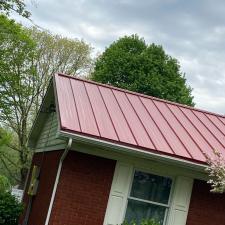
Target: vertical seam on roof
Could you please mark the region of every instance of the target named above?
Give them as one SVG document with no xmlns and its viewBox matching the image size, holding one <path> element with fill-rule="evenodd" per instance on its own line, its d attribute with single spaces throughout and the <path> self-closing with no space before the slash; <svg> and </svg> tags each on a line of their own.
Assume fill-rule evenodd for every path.
<svg viewBox="0 0 225 225">
<path fill-rule="evenodd" d="M 139 95 L 138 97 L 139 99 L 145 109 L 149 116 L 150 117 L 157 128 L 159 132 L 162 136 L 172 152 L 172 153 L 176 155 L 175 151 L 174 151 L 169 142 L 162 132 L 158 125 L 155 121 L 146 107 L 142 101 L 141 97 Z"/>
<path fill-rule="evenodd" d="M 213 126 L 222 134 L 223 137 L 224 135 L 224 133 L 215 125 L 217 124 L 213 124 L 215 123 L 209 118 L 208 117 L 205 113 L 203 113 L 204 115 Z M 220 143 L 224 146 L 225 148 L 224 144 Z"/>
<path fill-rule="evenodd" d="M 149 134 L 147 131 L 147 130 L 140 118 L 137 113 L 135 109 L 132 104 L 127 95 L 127 93 L 125 93 L 125 95 L 128 101 L 136 115 L 138 119 L 142 125 L 148 137 L 155 149 L 156 149 L 155 143 L 154 143 Z"/>
<path fill-rule="evenodd" d="M 185 149 L 186 151 L 192 159 L 194 158 L 191 153 L 190 153 L 185 145 L 181 140 L 179 136 L 178 136 L 176 132 L 172 127 L 168 121 L 164 116 L 160 109 L 159 110 L 159 106 L 158 108 L 157 106 L 153 100 L 152 101 L 153 103 L 160 113 L 161 115 L 164 119 L 168 125 L 171 129 L 172 131 L 178 139 L 181 144 Z"/>
<path fill-rule="evenodd" d="M 180 121 L 175 114 L 170 108 L 167 103 L 166 106 L 176 119 L 180 125 L 181 125 L 188 135 L 192 140 L 195 144 L 198 149 L 199 147 L 199 150 L 203 155 L 205 158 L 205 155 L 202 150 L 198 144 L 194 139 L 192 136 L 189 132 L 181 122 L 178 121 Z M 179 110 L 179 107 L 175 105 L 173 106 L 177 107 Z"/>
<path fill-rule="evenodd" d="M 133 135 L 133 131 L 132 131 L 130 126 L 125 116 L 124 112 L 123 112 L 119 103 L 114 93 L 114 90 L 110 89 L 116 101 L 123 116 L 127 124 L 128 128 L 129 128 L 132 135 L 134 139 L 134 140 L 139 147 L 139 144 L 136 139 L 134 133 Z"/>
<path fill-rule="evenodd" d="M 197 127 L 188 117 L 183 111 L 180 107 L 178 107 L 183 114 L 192 125 L 194 128 L 195 126 L 195 128 L 198 132 L 200 135 L 212 149 L 213 151 L 214 147 L 209 143 L 211 142 L 208 142 L 208 141 L 201 133 Z"/>
<path fill-rule="evenodd" d="M 80 128 L 80 131 L 82 131 L 82 130 L 81 126 L 78 112 L 77 107 L 77 106 L 74 93 L 72 86 L 71 79 L 69 79 L 69 81 L 72 93 L 73 97 L 74 104 L 77 116 L 79 128 Z"/>
<path fill-rule="evenodd" d="M 211 130 L 204 124 L 206 123 L 203 123 L 201 119 L 197 116 L 195 112 L 192 112 L 195 116 L 201 123 L 211 134 L 221 145 L 225 148 L 224 144 L 220 142 L 220 140 L 215 136 L 213 132 L 211 132 Z"/>
<path fill-rule="evenodd" d="M 220 117 L 216 117 L 223 123 L 224 126 L 225 124 L 221 118 Z"/>
<path fill-rule="evenodd" d="M 58 73 L 59 76 L 61 76 L 72 79 L 84 82 L 89 83 L 107 88 L 109 88 L 118 91 L 124 92 L 135 95 L 135 96 L 139 95 L 138 96 L 156 101 L 158 101 L 169 104 L 176 105 L 176 106 L 191 110 L 199 111 L 205 113 L 219 117 L 221 117 L 225 119 L 225 115 L 220 114 L 197 108 L 196 108 L 186 105 L 180 103 L 174 102 L 156 97 L 151 96 L 144 94 L 143 94 L 125 89 L 124 89 L 110 85 L 111 84 L 105 84 L 101 83 L 91 80 L 84 79 L 68 75 L 62 73 Z"/>
<path fill-rule="evenodd" d="M 84 88 L 88 98 L 88 100 L 90 104 L 91 108 L 94 118 L 98 132 L 100 137 L 102 137 L 99 129 L 97 121 L 95 115 L 93 108 L 91 103 L 90 98 L 87 91 L 86 87 L 85 82 L 83 82 Z"/>
<path fill-rule="evenodd" d="M 218 127 L 216 123 L 214 123 L 210 117 L 206 114 L 205 115 L 217 128 L 224 136 L 225 134 L 219 127 Z M 223 123 L 217 118 L 216 116 L 216 119 L 218 119 L 219 123 Z M 222 125 L 223 125 L 224 124 L 222 124 Z"/>
<path fill-rule="evenodd" d="M 118 140 L 120 141 L 120 139 L 115 127 L 115 126 L 112 119 L 108 109 L 107 107 L 104 99 L 100 89 L 98 85 L 96 85 L 102 99 L 103 103 L 105 107 L 109 117 L 113 127 Z"/>
</svg>

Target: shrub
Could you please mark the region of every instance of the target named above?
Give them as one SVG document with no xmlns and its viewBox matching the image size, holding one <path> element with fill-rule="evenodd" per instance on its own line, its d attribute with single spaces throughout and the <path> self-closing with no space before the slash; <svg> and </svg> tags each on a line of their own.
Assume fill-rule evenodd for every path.
<svg viewBox="0 0 225 225">
<path fill-rule="evenodd" d="M 140 222 L 142 223 L 139 223 L 135 221 L 127 222 L 128 221 L 123 222 L 123 224 L 121 225 L 159 225 L 161 224 L 157 222 L 153 219 L 144 219 Z"/>
<path fill-rule="evenodd" d="M 0 195 L 0 225 L 17 225 L 18 223 L 18 219 L 23 209 L 22 204 L 18 202 L 18 200 L 8 192 L 1 192 Z"/>
</svg>

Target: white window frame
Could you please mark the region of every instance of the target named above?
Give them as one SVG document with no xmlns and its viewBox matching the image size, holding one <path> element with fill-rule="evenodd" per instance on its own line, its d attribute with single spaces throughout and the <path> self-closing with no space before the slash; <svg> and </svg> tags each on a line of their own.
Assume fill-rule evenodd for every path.
<svg viewBox="0 0 225 225">
<path fill-rule="evenodd" d="M 134 167 L 132 173 L 132 178 L 130 181 L 128 194 L 126 202 L 126 205 L 123 216 L 123 221 L 125 220 L 126 210 L 127 212 L 128 201 L 129 199 L 147 203 L 154 205 L 162 206 L 166 208 L 163 225 L 167 225 L 170 211 L 171 207 L 172 200 L 174 189 L 174 183 L 175 178 L 172 176 L 167 174 L 156 172 L 157 171 L 148 170 L 141 168 Z M 130 196 L 132 185 L 134 180 L 134 176 L 136 171 L 137 171 L 154 175 L 163 177 L 170 178 L 172 182 L 169 196 L 168 203 L 169 204 L 165 204 L 152 201 L 141 199 L 133 197 Z"/>
<path fill-rule="evenodd" d="M 193 183 L 194 180 L 192 176 L 188 175 L 181 170 L 171 171 L 168 167 L 168 171 L 167 168 L 168 164 L 164 169 L 159 166 L 154 165 L 154 162 L 150 163 L 139 163 L 138 161 L 132 162 L 126 159 L 122 161 L 117 160 L 109 197 L 106 211 L 104 221 L 104 225 L 118 225 L 123 223 L 126 213 L 128 200 L 133 182 L 134 171 L 142 171 L 148 173 L 167 177 L 172 179 L 172 185 L 169 200 L 169 207 L 167 213 L 164 225 L 186 225 L 187 218 L 191 196 Z"/>
</svg>

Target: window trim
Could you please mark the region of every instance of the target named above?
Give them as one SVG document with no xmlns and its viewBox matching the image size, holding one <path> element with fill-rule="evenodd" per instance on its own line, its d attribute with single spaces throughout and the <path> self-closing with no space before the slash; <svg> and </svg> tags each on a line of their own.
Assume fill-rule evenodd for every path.
<svg viewBox="0 0 225 225">
<path fill-rule="evenodd" d="M 131 199 L 136 200 L 142 202 L 148 203 L 154 205 L 162 206 L 166 208 L 165 211 L 165 215 L 163 223 L 163 225 L 167 225 L 170 212 L 171 212 L 172 200 L 174 192 L 175 180 L 174 176 L 156 171 L 154 171 L 150 169 L 149 170 L 147 169 L 137 167 L 133 167 L 132 173 L 132 177 L 130 180 L 128 193 L 126 201 L 126 206 L 123 215 L 123 222 L 125 219 L 128 204 L 128 200 Z M 130 196 L 135 173 L 137 171 L 147 173 L 159 176 L 164 177 L 170 178 L 172 182 L 169 196 L 168 203 L 168 204 L 159 203 L 147 200 L 137 198 L 133 197 Z"/>
<path fill-rule="evenodd" d="M 157 202 L 146 200 L 134 197 L 128 196 L 128 200 L 129 199 L 137 201 L 140 201 L 141 202 L 150 204 L 160 206 L 169 208 L 169 204 L 165 204 Z"/>
</svg>

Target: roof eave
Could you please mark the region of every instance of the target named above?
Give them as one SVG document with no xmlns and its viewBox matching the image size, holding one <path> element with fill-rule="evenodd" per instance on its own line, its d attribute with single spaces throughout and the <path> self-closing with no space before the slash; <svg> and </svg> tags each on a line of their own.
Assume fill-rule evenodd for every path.
<svg viewBox="0 0 225 225">
<path fill-rule="evenodd" d="M 149 158 L 170 164 L 171 164 L 183 167 L 197 171 L 205 173 L 205 169 L 207 168 L 207 165 L 203 163 L 199 162 L 194 162 L 187 160 L 174 157 L 163 154 L 158 154 L 153 152 L 147 151 L 137 148 L 114 143 L 104 140 L 102 140 L 95 138 L 79 134 L 72 133 L 62 130 L 60 130 L 58 134 L 60 138 L 73 138 L 75 141 L 93 145 L 101 147 L 110 149 L 113 151 L 124 153 L 138 157 Z"/>
</svg>

